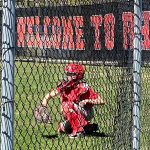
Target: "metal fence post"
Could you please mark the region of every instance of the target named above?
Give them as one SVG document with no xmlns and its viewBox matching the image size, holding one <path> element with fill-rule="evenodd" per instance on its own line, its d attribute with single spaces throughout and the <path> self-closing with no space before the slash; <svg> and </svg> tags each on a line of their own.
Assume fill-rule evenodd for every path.
<svg viewBox="0 0 150 150">
<path fill-rule="evenodd" d="M 141 93 L 140 95 L 141 89 L 141 76 L 140 78 L 141 70 L 141 53 L 142 49 L 141 42 L 141 36 L 142 18 L 142 0 L 134 0 L 134 31 L 135 35 L 134 40 L 134 44 L 133 61 L 133 143 L 133 150 L 139 150 L 140 148 L 140 111 Z"/>
<path fill-rule="evenodd" d="M 13 145 L 14 127 L 14 67 L 15 39 L 15 22 L 16 24 L 15 15 L 15 0 L 3 0 L 3 6 L 2 33 L 2 87 L 1 114 L 1 150 L 14 150 Z"/>
</svg>

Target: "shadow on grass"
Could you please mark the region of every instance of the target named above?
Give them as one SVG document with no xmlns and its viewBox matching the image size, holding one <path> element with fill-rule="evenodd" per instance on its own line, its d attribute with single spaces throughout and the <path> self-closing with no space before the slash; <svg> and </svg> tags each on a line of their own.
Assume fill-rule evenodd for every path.
<svg viewBox="0 0 150 150">
<path fill-rule="evenodd" d="M 105 132 L 94 132 L 90 134 L 86 134 L 85 136 L 90 137 L 101 137 L 99 138 L 106 137 L 113 137 L 113 135 L 104 133 Z"/>
<path fill-rule="evenodd" d="M 114 137 L 110 134 L 107 134 L 103 132 L 94 132 L 90 134 L 86 134 L 85 137 L 95 137 L 104 138 L 107 137 L 105 138 L 110 137 Z M 42 135 L 43 138 L 51 139 L 58 138 L 58 134 L 55 134 L 51 135 Z M 66 135 L 67 135 L 67 134 L 66 133 Z"/>
<path fill-rule="evenodd" d="M 58 136 L 58 134 L 54 134 L 52 135 L 42 135 L 43 138 L 52 139 L 59 137 Z"/>
</svg>

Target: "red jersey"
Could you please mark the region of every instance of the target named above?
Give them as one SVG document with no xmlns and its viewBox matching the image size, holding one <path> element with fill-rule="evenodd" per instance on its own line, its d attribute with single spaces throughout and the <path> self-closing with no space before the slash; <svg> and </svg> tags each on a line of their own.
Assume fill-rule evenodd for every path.
<svg viewBox="0 0 150 150">
<path fill-rule="evenodd" d="M 98 98 L 98 94 L 93 91 L 88 85 L 88 84 L 84 82 L 81 82 L 76 85 L 74 85 L 70 87 L 66 88 L 63 90 L 62 91 L 60 86 L 57 86 L 56 90 L 60 93 L 60 95 L 61 103 L 66 102 L 73 102 L 77 104 L 81 101 L 87 99 L 91 99 L 91 100 L 93 99 L 94 100 Z M 86 103 L 85 108 L 90 108 L 94 105 L 91 104 L 87 104 Z"/>
</svg>

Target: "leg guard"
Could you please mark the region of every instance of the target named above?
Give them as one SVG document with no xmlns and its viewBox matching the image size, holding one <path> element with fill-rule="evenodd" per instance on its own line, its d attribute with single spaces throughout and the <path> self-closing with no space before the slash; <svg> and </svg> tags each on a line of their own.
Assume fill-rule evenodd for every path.
<svg viewBox="0 0 150 150">
<path fill-rule="evenodd" d="M 68 121 L 71 127 L 72 131 L 72 132 L 76 133 L 78 132 L 82 132 L 84 131 L 83 127 L 88 124 L 88 122 L 85 117 L 81 112 L 76 110 L 73 103 L 69 102 L 64 103 L 62 105 L 62 109 L 63 115 L 65 119 L 66 120 Z"/>
</svg>

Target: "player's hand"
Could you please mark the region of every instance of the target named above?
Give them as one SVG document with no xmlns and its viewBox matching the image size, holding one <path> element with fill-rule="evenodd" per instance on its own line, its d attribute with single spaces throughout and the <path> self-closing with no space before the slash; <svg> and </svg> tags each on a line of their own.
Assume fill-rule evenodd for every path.
<svg viewBox="0 0 150 150">
<path fill-rule="evenodd" d="M 88 100 L 83 100 L 79 102 L 79 106 L 82 107 L 83 107 L 87 104 Z"/>
</svg>

